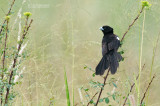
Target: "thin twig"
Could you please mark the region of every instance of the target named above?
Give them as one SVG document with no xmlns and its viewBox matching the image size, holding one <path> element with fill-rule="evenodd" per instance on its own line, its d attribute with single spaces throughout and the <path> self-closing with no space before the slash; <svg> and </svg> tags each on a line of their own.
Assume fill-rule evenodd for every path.
<svg viewBox="0 0 160 106">
<path fill-rule="evenodd" d="M 122 42 L 124 38 L 130 29 L 139 18 L 140 15 L 143 11 L 144 7 L 142 7 L 138 15 L 137 16 L 129 26 L 127 30 L 124 34 L 121 40 L 121 42 Z"/>
<path fill-rule="evenodd" d="M 33 19 L 31 19 L 30 23 L 27 28 L 25 32 L 24 32 L 20 41 L 19 44 L 17 52 L 14 58 L 13 65 L 12 66 L 11 73 L 9 77 L 9 86 L 11 83 L 11 82 L 13 75 L 13 69 L 15 68 L 17 61 L 17 60 L 19 53 L 20 50 L 25 37 L 28 32 L 29 28 L 30 28 L 33 21 Z M 10 89 L 10 87 L 9 88 L 8 86 L 6 95 L 5 100 L 5 104 L 9 103 L 8 102 L 8 97 Z"/>
<path fill-rule="evenodd" d="M 143 101 L 149 88 L 150 87 L 152 82 L 154 81 L 152 80 L 156 77 L 155 76 L 154 74 L 149 84 L 148 85 L 146 90 L 141 100 L 140 106 L 142 106 Z"/>
<path fill-rule="evenodd" d="M 108 69 L 108 71 L 104 79 L 103 87 L 102 87 L 100 92 L 99 95 L 97 102 L 98 101 L 99 101 L 101 94 L 106 82 L 107 78 L 109 74 L 110 69 Z M 97 92 L 96 92 L 88 103 L 87 106 L 89 106 L 91 100 L 95 99 L 93 98 L 99 93 Z"/>
<path fill-rule="evenodd" d="M 29 17 L 27 15 L 26 20 L 25 27 L 24 28 L 24 32 L 22 33 L 25 33 L 27 25 L 28 25 L 28 21 Z"/>
<path fill-rule="evenodd" d="M 13 0 L 9 10 L 7 14 L 5 15 L 8 16 L 9 15 L 15 2 L 15 0 Z M 6 21 L 5 19 L 2 25 L 0 31 L 0 35 L 3 29 L 3 25 L 7 22 Z"/>
<path fill-rule="evenodd" d="M 2 60 L 2 66 L 1 79 L 3 80 L 4 75 L 3 71 L 5 70 L 5 61 L 6 49 L 7 45 L 8 31 L 8 25 L 9 21 L 7 20 L 6 33 L 4 45 L 3 55 Z M 1 94 L 1 106 L 3 102 L 3 92 L 4 86 L 2 86 L 1 91 L 2 89 L 0 96 Z"/>
<path fill-rule="evenodd" d="M 90 103 L 93 99 L 98 93 L 97 91 L 88 103 L 87 106 L 89 106 Z"/>
<path fill-rule="evenodd" d="M 6 49 L 7 44 L 8 32 L 8 22 L 7 20 L 6 33 L 4 45 L 3 55 L 2 60 L 2 69 L 4 70 L 5 65 L 5 61 Z M 2 75 L 1 76 L 3 80 L 3 70 L 2 72 Z"/>
<path fill-rule="evenodd" d="M 97 100 L 97 101 L 95 106 L 97 106 L 99 102 L 99 100 L 100 98 L 105 85 L 107 84 L 105 84 L 109 74 L 110 69 L 108 69 L 108 71 L 104 79 L 103 88 L 102 86 Z"/>
<path fill-rule="evenodd" d="M 125 99 L 124 104 L 123 102 L 123 106 L 125 106 L 127 100 L 129 96 L 132 91 L 133 88 L 135 84 L 135 81 L 131 86 L 129 93 L 128 93 L 126 98 Z M 136 81 L 138 79 L 139 75 L 139 73 L 136 78 Z"/>
<path fill-rule="evenodd" d="M 127 100 L 129 96 L 132 91 L 132 90 L 135 85 L 135 81 L 131 86 L 129 93 L 127 95 L 123 104 L 123 106 L 125 106 Z M 144 69 L 145 65 L 145 63 L 142 68 L 142 71 Z M 136 78 L 136 81 L 139 77 L 139 73 Z"/>
</svg>

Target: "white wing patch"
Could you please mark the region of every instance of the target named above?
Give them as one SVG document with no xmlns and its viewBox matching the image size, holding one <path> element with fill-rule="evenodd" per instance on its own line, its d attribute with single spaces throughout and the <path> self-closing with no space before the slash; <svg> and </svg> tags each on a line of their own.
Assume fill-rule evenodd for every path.
<svg viewBox="0 0 160 106">
<path fill-rule="evenodd" d="M 117 35 L 117 40 L 119 40 L 119 37 Z"/>
</svg>

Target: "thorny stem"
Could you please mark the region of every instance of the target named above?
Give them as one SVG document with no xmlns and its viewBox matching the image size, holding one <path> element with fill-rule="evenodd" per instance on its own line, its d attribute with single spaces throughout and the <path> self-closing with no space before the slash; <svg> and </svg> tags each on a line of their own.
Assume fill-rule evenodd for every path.
<svg viewBox="0 0 160 106">
<path fill-rule="evenodd" d="M 154 81 L 152 80 L 156 77 L 155 76 L 154 74 L 149 84 L 148 85 L 148 86 L 141 100 L 140 106 L 142 106 L 143 101 L 149 88 L 150 87 L 152 82 Z"/>
<path fill-rule="evenodd" d="M 9 15 L 15 2 L 15 0 L 13 0 L 9 10 L 7 14 L 5 15 L 8 16 Z M 5 19 L 2 25 L 0 31 L 0 35 L 3 29 L 3 25 L 7 22 L 6 21 Z"/>
<path fill-rule="evenodd" d="M 25 37 L 29 29 L 30 28 L 33 21 L 33 19 L 31 19 L 30 23 L 27 28 L 25 32 L 23 33 L 22 37 L 18 46 L 18 49 L 16 55 L 15 55 L 12 67 L 10 76 L 9 77 L 9 86 L 11 83 L 11 82 L 13 75 L 13 69 L 15 68 L 17 60 L 19 53 L 20 50 Z M 9 103 L 8 102 L 8 96 L 10 91 L 10 87 L 9 88 L 8 86 L 6 95 L 5 100 L 5 104 Z"/>
<path fill-rule="evenodd" d="M 124 38 L 130 29 L 139 18 L 140 14 L 143 12 L 144 8 L 145 7 L 142 7 L 138 15 L 137 16 L 129 26 L 127 30 L 124 34 L 121 40 L 121 42 L 122 42 Z"/>
</svg>

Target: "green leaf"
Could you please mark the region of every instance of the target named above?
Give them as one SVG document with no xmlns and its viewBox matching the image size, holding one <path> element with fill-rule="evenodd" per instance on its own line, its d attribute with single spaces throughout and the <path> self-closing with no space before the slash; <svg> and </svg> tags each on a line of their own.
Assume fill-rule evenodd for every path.
<svg viewBox="0 0 160 106">
<path fill-rule="evenodd" d="M 105 98 L 105 103 L 108 104 L 109 102 L 109 98 L 107 98 L 109 97 Z"/>
<path fill-rule="evenodd" d="M 93 102 L 93 100 L 91 100 L 90 103 L 91 105 Z"/>
<path fill-rule="evenodd" d="M 86 91 L 90 90 L 88 88 L 84 88 L 85 92 Z"/>
<path fill-rule="evenodd" d="M 123 54 L 124 54 L 124 51 L 123 50 L 118 53 Z"/>
<path fill-rule="evenodd" d="M 86 67 L 88 66 L 84 66 L 84 69 L 88 68 Z"/>
<path fill-rule="evenodd" d="M 123 96 L 123 100 L 124 99 L 127 97 Z"/>
<path fill-rule="evenodd" d="M 95 77 L 95 73 L 93 73 L 92 76 Z"/>
<path fill-rule="evenodd" d="M 117 88 L 117 85 L 113 82 L 112 81 L 113 86 Z"/>
<path fill-rule="evenodd" d="M 144 101 L 141 106 L 145 106 L 145 105 Z"/>
<path fill-rule="evenodd" d="M 123 45 L 123 41 L 121 41 L 120 44 L 121 47 Z"/>
<path fill-rule="evenodd" d="M 64 76 L 65 82 L 66 94 L 67 102 L 67 106 L 70 106 L 70 98 L 69 94 L 68 83 L 66 73 L 65 67 L 64 69 Z"/>
<path fill-rule="evenodd" d="M 100 103 L 103 102 L 103 99 L 100 99 L 99 101 Z"/>
<path fill-rule="evenodd" d="M 121 61 L 124 61 L 124 57 L 123 56 Z"/>
<path fill-rule="evenodd" d="M 115 99 L 115 95 L 113 93 L 112 97 L 114 101 Z"/>
</svg>

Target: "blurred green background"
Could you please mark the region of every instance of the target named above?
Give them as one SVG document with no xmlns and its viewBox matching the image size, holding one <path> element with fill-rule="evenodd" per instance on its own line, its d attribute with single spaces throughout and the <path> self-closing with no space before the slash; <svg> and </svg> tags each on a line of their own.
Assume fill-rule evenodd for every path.
<svg viewBox="0 0 160 106">
<path fill-rule="evenodd" d="M 114 28 L 114 33 L 118 35 L 121 38 L 128 27 L 137 15 L 141 7 L 140 0 L 68 0 L 16 0 L 13 10 L 14 13 L 11 17 L 12 22 L 10 28 L 12 28 L 18 13 L 21 8 L 22 10 L 22 28 L 24 24 L 23 12 L 30 11 L 32 14 L 31 18 L 34 20 L 28 35 L 28 44 L 25 50 L 26 50 L 29 56 L 22 64 L 21 68 L 25 67 L 23 74 L 22 84 L 16 86 L 15 90 L 19 93 L 14 101 L 13 106 L 49 106 L 51 97 L 54 101 L 55 106 L 66 106 L 66 100 L 64 80 L 64 66 L 66 69 L 71 96 L 72 82 L 74 82 L 75 99 L 75 103 L 80 103 L 80 97 L 78 91 L 81 86 L 89 87 L 88 83 L 92 78 L 92 72 L 83 68 L 86 65 L 94 69 L 102 57 L 101 50 L 101 40 L 103 36 L 99 28 L 104 25 L 109 25 Z M 127 80 L 134 81 L 134 75 L 137 76 L 139 69 L 139 52 L 140 38 L 142 33 L 142 29 L 144 13 L 142 13 L 139 19 L 131 29 L 125 38 L 122 49 L 126 52 L 124 54 L 125 60 L 121 62 L 118 71 L 114 76 L 110 75 L 109 77 L 119 79 L 117 91 L 121 92 L 124 97 L 127 93 L 128 87 L 126 85 Z M 144 12 L 146 13 L 144 32 L 144 36 L 143 53 L 142 64 L 145 64 L 145 68 L 142 72 L 141 83 L 141 94 L 143 94 L 150 79 L 149 74 L 151 67 L 154 45 L 160 32 L 160 0 L 150 0 L 152 7 Z M 153 69 L 153 73 L 157 75 L 149 91 L 150 91 L 148 106 L 156 106 L 160 105 L 160 82 L 158 81 L 160 77 L 160 44 L 158 42 Z M 0 22 L 2 23 L 12 0 L 0 0 Z M 18 29 L 19 19 L 15 24 L 13 29 L 10 34 L 9 42 L 17 42 Z M 95 79 L 101 82 L 104 80 L 100 77 L 96 75 Z M 107 92 L 111 91 L 113 87 L 106 88 Z M 111 102 L 112 106 L 117 106 L 116 102 Z M 93 95 L 95 91 L 91 89 L 90 94 Z M 133 95 L 137 97 L 135 89 Z M 123 103 L 123 99 L 121 99 L 119 104 Z M 100 106 L 106 105 L 102 103 Z M 107 94 L 105 92 L 102 96 Z M 72 75 L 74 71 L 74 75 Z"/>
</svg>

